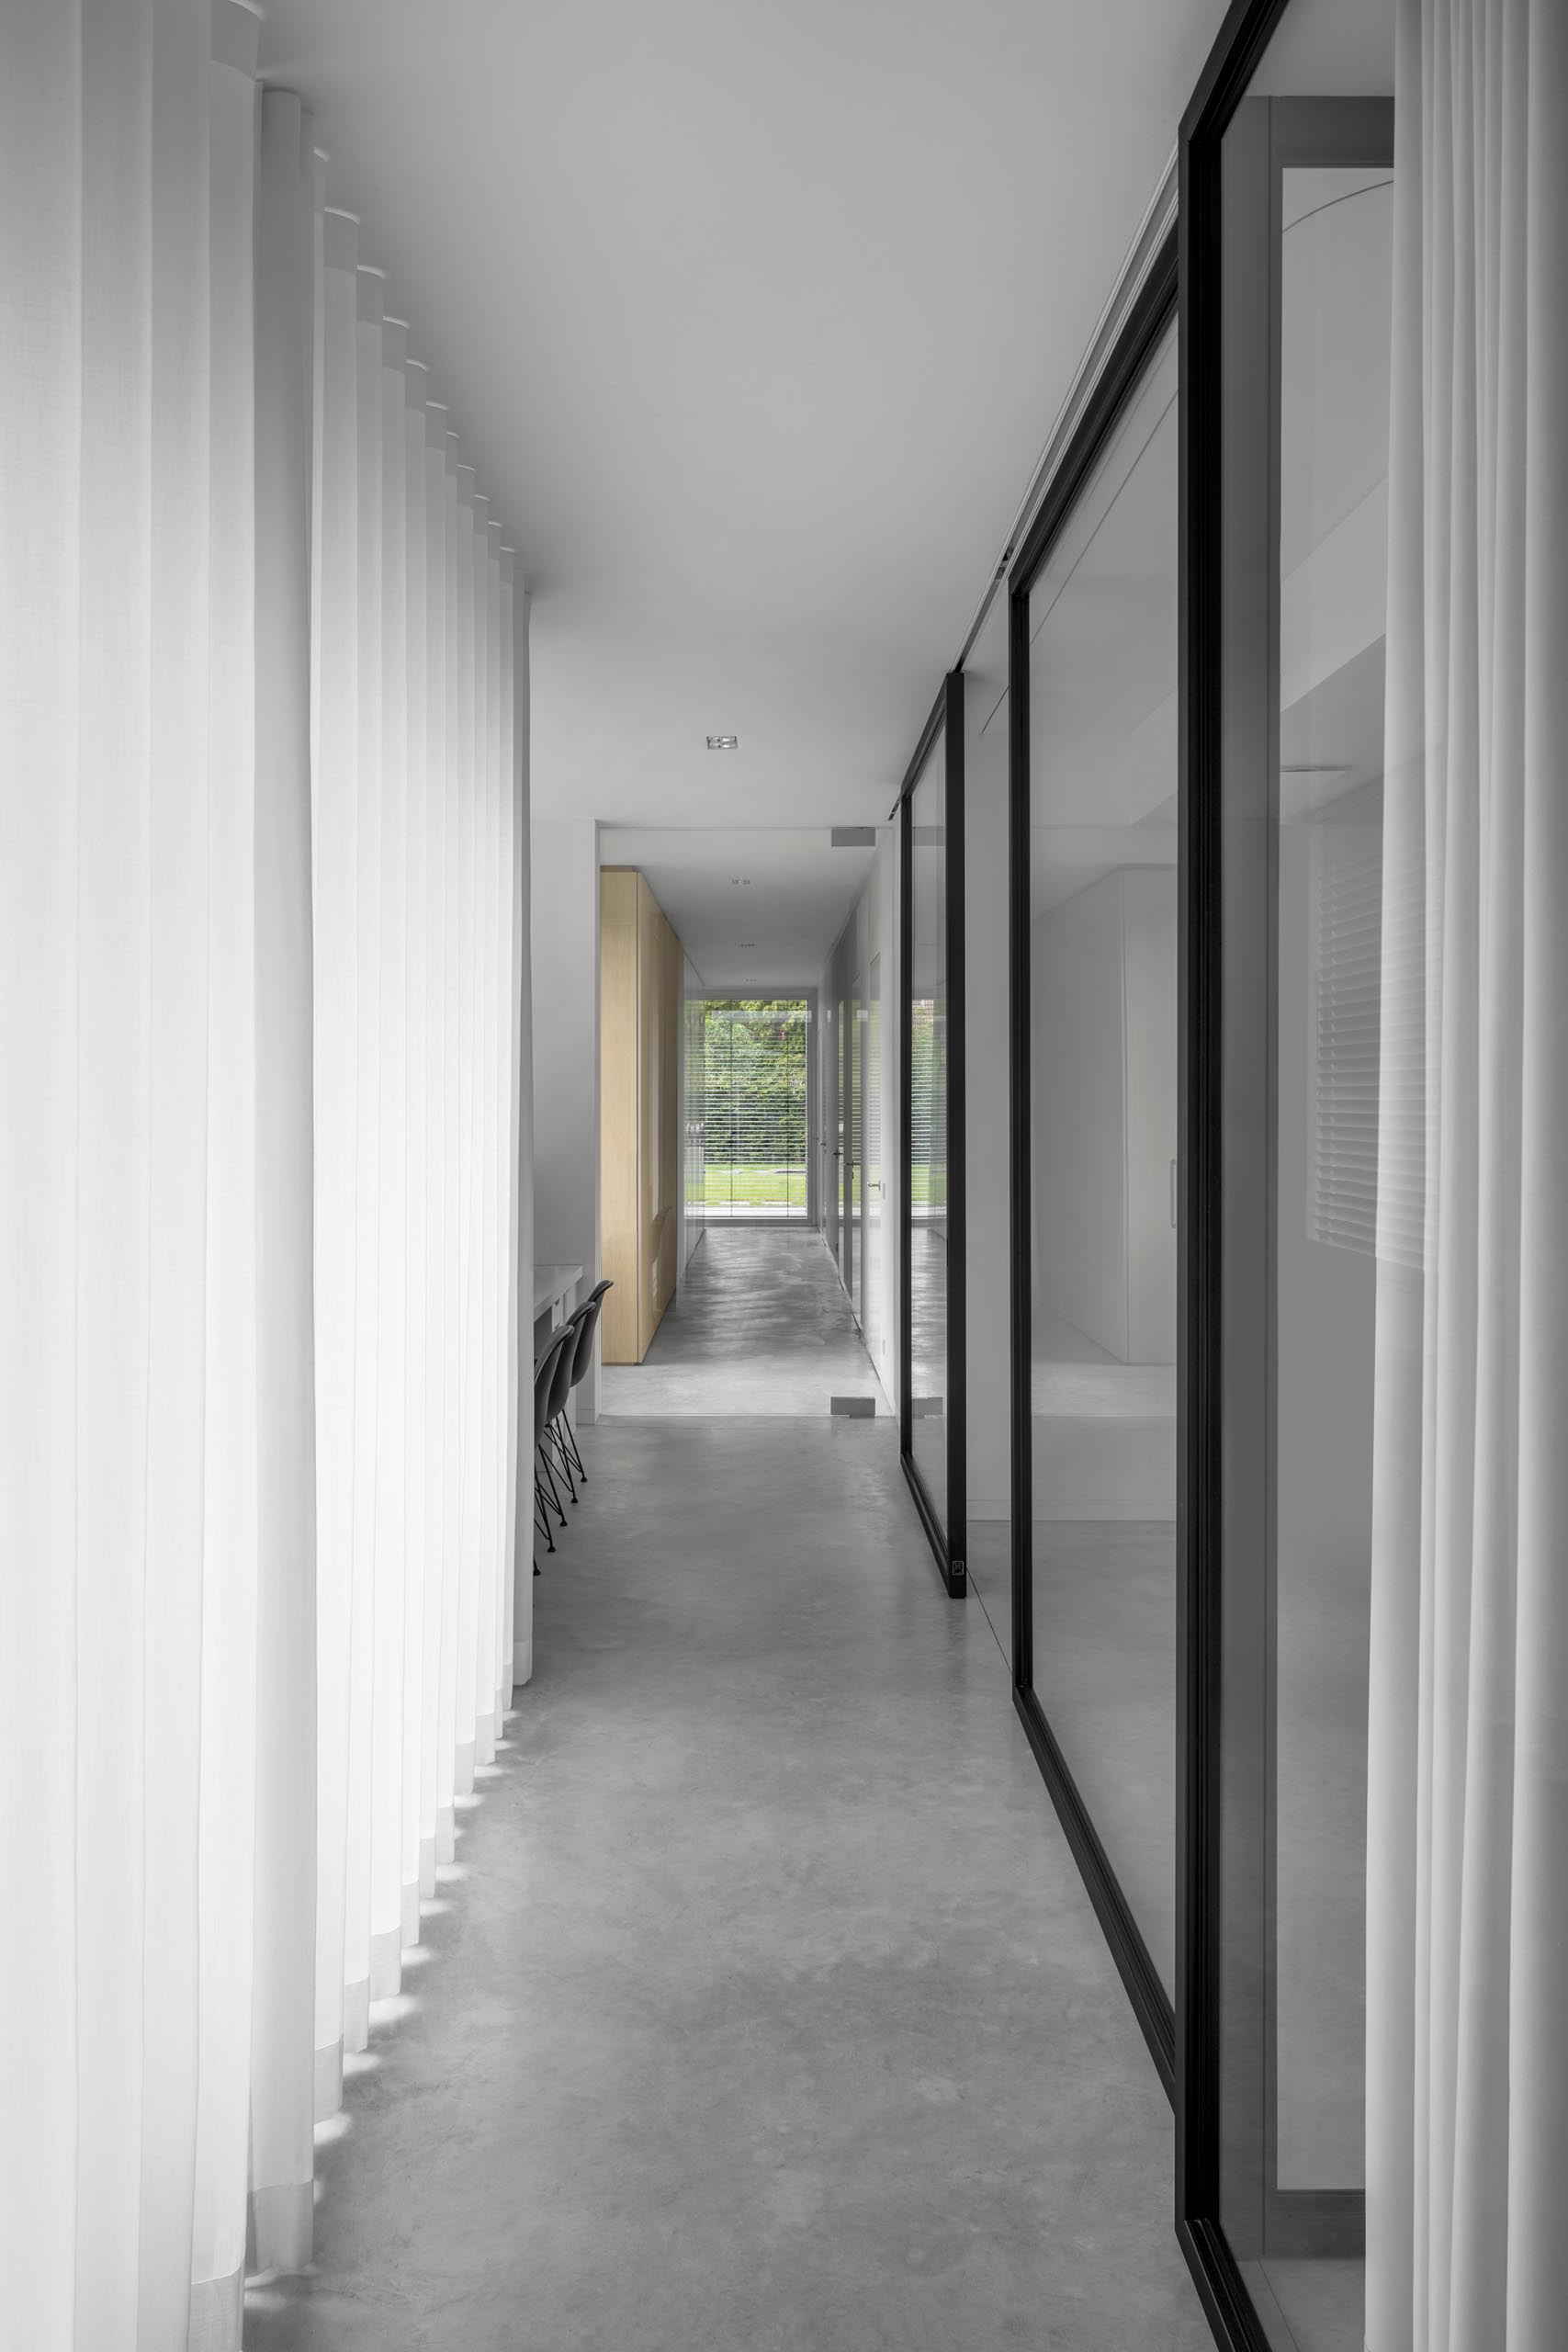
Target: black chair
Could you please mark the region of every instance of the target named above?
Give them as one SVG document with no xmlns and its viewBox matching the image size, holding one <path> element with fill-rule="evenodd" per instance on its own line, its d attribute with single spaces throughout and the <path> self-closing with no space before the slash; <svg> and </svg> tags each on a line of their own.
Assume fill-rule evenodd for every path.
<svg viewBox="0 0 1568 2352">
<path fill-rule="evenodd" d="M 568 1455 L 558 1435 L 558 1422 L 570 1393 L 577 1339 L 585 1309 L 581 1306 L 563 1323 L 551 1365 L 542 1435 L 536 1457 L 546 1487 L 563 1526 L 567 1523 L 555 1476 L 555 1467 L 558 1463 L 573 1505 L 578 1499 Z"/>
<path fill-rule="evenodd" d="M 567 1408 L 571 1392 L 582 1380 L 591 1367 L 594 1339 L 598 1328 L 604 1297 L 614 1283 L 604 1278 L 577 1310 L 573 1317 L 578 1334 L 567 1395 L 558 1417 L 550 1425 L 556 1443 L 585 1485 L 588 1477 L 571 1427 Z"/>
<path fill-rule="evenodd" d="M 536 1435 L 535 1498 L 536 1529 L 546 1536 L 547 1548 L 552 1554 L 556 1548 L 549 1522 L 549 1514 L 538 1469 L 544 1459 L 544 1445 L 558 1374 L 568 1342 L 575 1337 L 571 1324 L 566 1324 L 552 1334 L 536 1361 L 534 1384 Z M 556 1509 L 564 1527 L 566 1517 L 557 1501 Z M 536 1555 L 535 1571 L 540 1573 Z"/>
</svg>

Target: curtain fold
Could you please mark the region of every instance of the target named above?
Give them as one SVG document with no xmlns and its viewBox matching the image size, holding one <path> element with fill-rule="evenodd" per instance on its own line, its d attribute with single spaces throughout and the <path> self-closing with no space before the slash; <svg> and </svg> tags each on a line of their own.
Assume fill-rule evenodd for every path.
<svg viewBox="0 0 1568 2352">
<path fill-rule="evenodd" d="M 315 503 L 320 518 L 317 698 L 319 751 L 313 780 L 314 1120 L 314 1241 L 317 1508 L 317 1814 L 315 2109 L 320 2120 L 341 2103 L 349 1800 L 349 1665 L 353 1637 L 355 1075 L 357 936 L 356 842 L 358 667 L 358 409 L 355 378 L 357 221 L 341 210 L 328 209 L 323 223 L 321 428 L 315 446 Z"/>
<path fill-rule="evenodd" d="M 140 2169 L 139 2344 L 175 2352 L 187 2334 L 192 2269 L 199 1978 L 197 1828 L 204 1574 L 203 1486 L 206 1410 L 205 1276 L 208 1178 L 209 662 L 210 365 L 209 136 L 210 10 L 204 0 L 154 0 L 152 151 L 152 276 L 151 334 L 152 486 L 150 811 L 152 910 L 150 990 L 149 1271 L 145 1679 L 142 2075 L 146 2088 Z"/>
<path fill-rule="evenodd" d="M 530 1681 L 533 1670 L 533 1586 L 530 1546 L 519 1542 L 519 1495 L 533 1455 L 531 1343 L 525 1348 L 522 1299 L 531 1296 L 535 1240 L 533 1183 L 523 1156 L 532 1146 L 524 1127 L 525 1106 L 533 1102 L 532 1025 L 525 1011 L 525 978 L 531 973 L 531 911 L 527 856 L 530 830 L 528 599 L 517 572 L 515 549 L 503 550 L 502 599 L 503 636 L 512 651 L 506 669 L 503 741 L 507 760 L 506 791 L 512 816 L 510 1113 L 510 1196 L 507 1218 L 511 1260 L 507 1286 L 509 1379 L 505 1587 L 508 1613 L 502 1680 L 513 1690 Z"/>
<path fill-rule="evenodd" d="M 507 1441 L 529 1120 L 519 1087 L 521 842 L 506 829 L 527 720 L 497 541 L 448 424 L 344 213 L 328 210 L 310 115 L 297 95 L 257 85 L 258 12 L 239 0 L 17 0 L 0 27 L 0 299 L 14 396 L 0 490 L 0 1251 L 4 1251 L 0 1869 L 27 1899 L 27 1933 L 0 1939 L 1 2239 L 10 2332 L 32 2352 L 237 2352 L 246 2270 L 297 2267 L 310 2258 L 315 2125 L 340 2104 L 344 2052 L 362 2047 L 455 1843 L 455 1804 L 509 1706 L 513 1468 Z"/>
<path fill-rule="evenodd" d="M 1568 867 L 1561 756 L 1568 709 L 1561 650 L 1568 640 L 1568 478 L 1562 425 L 1568 391 L 1568 309 L 1562 275 L 1568 203 L 1560 128 L 1568 83 L 1564 12 L 1551 0 L 1402 0 L 1398 25 L 1385 803 L 1385 937 L 1411 883 L 1425 911 L 1424 984 L 1384 991 L 1381 1047 L 1383 1155 L 1398 1148 L 1390 1103 L 1415 1101 L 1425 1144 L 1425 1266 L 1403 1266 L 1393 1235 L 1379 1237 L 1368 1899 L 1368 2343 L 1371 2352 L 1541 2352 L 1561 2339 L 1560 2247 L 1568 2226 L 1568 2070 L 1559 1991 L 1568 1962 L 1568 1858 L 1561 1820 L 1568 1767 L 1568 1623 L 1560 1542 L 1568 1499 L 1568 1261 L 1561 1234 L 1568 1161 L 1567 961 L 1561 940 Z"/>
<path fill-rule="evenodd" d="M 78 1947 L 76 2099 L 80 2112 L 76 2201 L 96 2224 L 74 2247 L 75 2294 L 82 2329 L 106 2335 L 138 2292 L 142 2075 L 140 2048 L 141 1967 L 125 1963 L 142 1943 L 142 1766 L 148 1695 L 141 1673 L 125 1670 L 141 1654 L 145 1597 L 151 921 L 150 629 L 145 588 L 151 565 L 152 13 L 101 5 L 84 12 L 81 343 L 83 382 L 118 385 L 118 399 L 82 403 L 80 626 L 79 1129 L 76 1445 L 78 1450 L 76 1754 Z M 143 588 L 127 610 L 126 580 Z"/>
<path fill-rule="evenodd" d="M 255 466 L 254 277 L 257 17 L 236 0 L 214 0 L 209 90 L 210 217 L 208 666 L 208 1128 L 204 1359 L 206 1401 L 198 1781 L 198 2062 L 191 2346 L 221 2346 L 238 2338 L 245 2239 L 253 1970 L 257 1635 L 256 951 Z"/>
<path fill-rule="evenodd" d="M 296 2268 L 310 2258 L 313 2204 L 314 1905 L 316 1886 L 316 1506 L 313 1222 L 313 969 L 311 882 L 312 436 L 315 427 L 316 160 L 310 118 L 294 94 L 274 89 L 262 94 L 256 195 L 256 476 L 271 487 L 256 512 L 256 1001 L 257 1600 L 254 1988 L 251 2057 L 252 2257 L 257 2268 Z"/>
</svg>

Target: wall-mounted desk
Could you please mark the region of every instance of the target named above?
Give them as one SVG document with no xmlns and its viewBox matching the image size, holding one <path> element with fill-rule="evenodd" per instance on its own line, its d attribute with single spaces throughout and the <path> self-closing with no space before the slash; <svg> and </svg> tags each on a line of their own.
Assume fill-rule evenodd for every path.
<svg viewBox="0 0 1568 2352">
<path fill-rule="evenodd" d="M 540 1338 L 558 1326 L 564 1318 L 583 1272 L 581 1265 L 536 1265 L 534 1270 L 534 1323 L 536 1351 Z"/>
</svg>

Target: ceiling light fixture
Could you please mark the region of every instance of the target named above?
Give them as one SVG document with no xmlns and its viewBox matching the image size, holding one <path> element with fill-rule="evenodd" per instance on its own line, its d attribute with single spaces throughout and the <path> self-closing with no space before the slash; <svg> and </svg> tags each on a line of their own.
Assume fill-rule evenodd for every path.
<svg viewBox="0 0 1568 2352">
<path fill-rule="evenodd" d="M 706 737 L 706 747 L 711 751 L 725 751 L 738 748 L 738 736 L 731 734 L 711 734 Z"/>
</svg>

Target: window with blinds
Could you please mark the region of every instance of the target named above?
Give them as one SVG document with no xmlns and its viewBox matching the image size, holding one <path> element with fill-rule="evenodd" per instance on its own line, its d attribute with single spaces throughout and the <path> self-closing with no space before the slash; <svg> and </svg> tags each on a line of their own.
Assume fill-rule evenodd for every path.
<svg viewBox="0 0 1568 2352">
<path fill-rule="evenodd" d="M 914 999 L 910 1008 L 910 1216 L 917 1224 L 942 1220 L 946 1207 L 946 1139 L 945 1006 L 931 999 Z"/>
<path fill-rule="evenodd" d="M 1309 1233 L 1316 1241 L 1419 1268 L 1424 1260 L 1424 1101 L 1419 1054 L 1402 1054 L 1398 1069 L 1380 1067 L 1385 992 L 1394 1035 L 1418 1040 L 1423 978 L 1424 882 L 1419 871 L 1385 880 L 1382 828 L 1376 824 L 1328 824 L 1314 827 L 1311 869 L 1312 1068 L 1311 1167 L 1308 1195 Z"/>
<path fill-rule="evenodd" d="M 683 1128 L 684 1215 L 694 1242 L 705 1221 L 705 1138 L 703 1111 L 704 1065 L 704 1008 L 700 1000 L 688 997 L 684 1009 L 683 1070 Z"/>
<path fill-rule="evenodd" d="M 688 1205 L 706 1221 L 744 1219 L 805 1221 L 807 1212 L 807 1007 L 804 1000 L 692 1000 L 688 1042 Z"/>
</svg>

